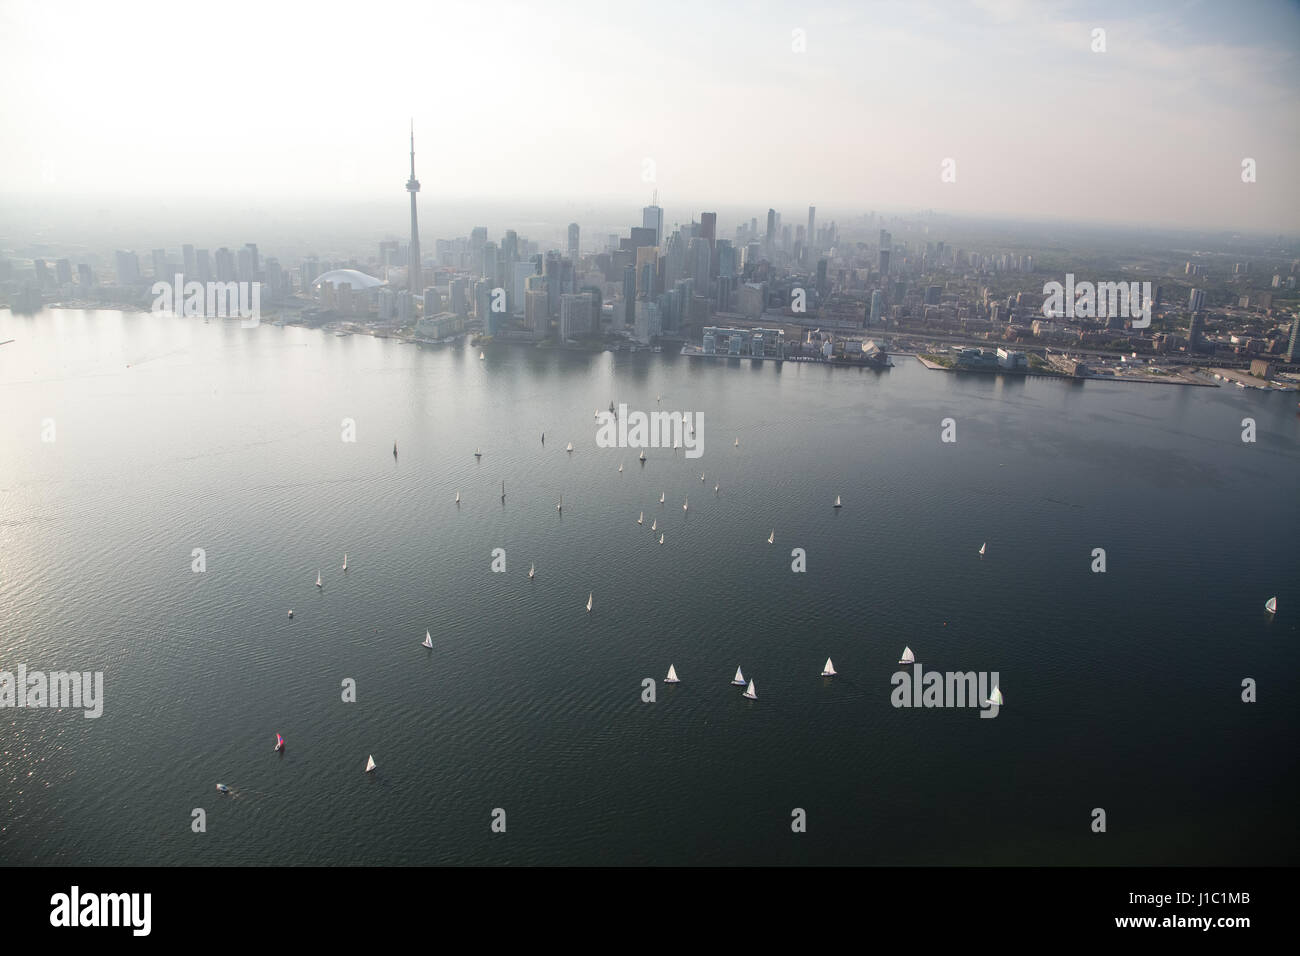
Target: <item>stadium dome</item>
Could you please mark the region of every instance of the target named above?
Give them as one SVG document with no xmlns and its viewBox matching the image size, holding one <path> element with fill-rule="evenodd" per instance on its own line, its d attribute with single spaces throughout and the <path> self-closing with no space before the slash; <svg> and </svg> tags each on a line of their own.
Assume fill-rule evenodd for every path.
<svg viewBox="0 0 1300 956">
<path fill-rule="evenodd" d="M 388 284 L 383 280 L 352 269 L 338 269 L 326 272 L 316 278 L 313 283 L 313 287 L 319 288 L 322 284 L 349 285 L 355 292 Z"/>
</svg>

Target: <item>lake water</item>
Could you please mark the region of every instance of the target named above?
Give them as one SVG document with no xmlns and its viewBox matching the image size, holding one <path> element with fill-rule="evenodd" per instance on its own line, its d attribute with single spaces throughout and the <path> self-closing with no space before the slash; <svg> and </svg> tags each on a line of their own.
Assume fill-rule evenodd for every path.
<svg viewBox="0 0 1300 956">
<path fill-rule="evenodd" d="M 1295 394 L 929 372 L 907 356 L 886 372 L 643 353 L 575 353 L 517 347 L 424 349 L 386 339 L 136 313 L 47 311 L 30 318 L 1 313 L 0 446 L 0 669 L 103 671 L 104 712 L 0 709 L 0 862 L 11 864 L 794 864 L 1275 864 L 1296 862 L 1300 441 Z M 905 644 L 929 670 L 997 672 L 1005 703 L 994 720 L 974 708 L 894 708 L 890 678 Z M 598 448 L 593 412 L 610 404 L 701 413 L 704 455 Z M 738 665 L 757 683 L 754 702 L 729 684 Z M 1256 419 L 1258 442 L 1242 443 L 1242 418 Z M 1243 679 L 1258 681 L 1258 702 L 1241 702 Z M 956 443 L 940 441 L 942 419 L 956 419 Z M 806 550 L 807 572 L 792 573 L 792 548 Z M 1092 573 L 1093 549 L 1105 548 L 1107 572 Z M 191 831 L 194 808 L 206 810 L 207 833 Z M 656 702 L 642 702 L 643 679 L 658 681 Z M 791 832 L 794 808 L 806 811 L 807 832 Z M 506 811 L 506 833 L 491 832 L 494 808 Z M 1108 832 L 1092 833 L 1092 809 L 1101 807 Z M 492 572 L 493 548 L 505 549 L 506 572 Z M 356 703 L 341 700 L 344 679 L 356 681 Z M 829 655 L 840 676 L 819 677 Z M 661 683 L 671 663 L 683 682 Z"/>
</svg>

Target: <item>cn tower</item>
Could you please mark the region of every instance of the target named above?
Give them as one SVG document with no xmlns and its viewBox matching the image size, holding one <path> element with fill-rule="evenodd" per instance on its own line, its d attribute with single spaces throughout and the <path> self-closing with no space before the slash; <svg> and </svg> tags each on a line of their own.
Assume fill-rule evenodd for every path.
<svg viewBox="0 0 1300 956">
<path fill-rule="evenodd" d="M 418 232 L 416 195 L 420 189 L 420 184 L 415 175 L 413 125 L 412 119 L 411 130 L 411 173 L 405 188 L 410 194 L 411 218 L 411 230 L 408 263 L 408 289 L 411 296 L 422 295 L 424 291 L 421 284 L 421 259 Z"/>
</svg>

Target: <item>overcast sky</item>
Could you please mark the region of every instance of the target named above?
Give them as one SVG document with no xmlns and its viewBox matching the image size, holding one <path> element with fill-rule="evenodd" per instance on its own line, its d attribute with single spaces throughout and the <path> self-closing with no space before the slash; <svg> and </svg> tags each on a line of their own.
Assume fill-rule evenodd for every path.
<svg viewBox="0 0 1300 956">
<path fill-rule="evenodd" d="M 746 3 L 707 0 L 635 2 L 340 3 L 0 0 L 0 193 L 11 198 L 265 197 L 372 199 L 401 192 L 407 173 L 407 123 L 414 116 L 422 205 L 444 199 L 614 200 L 639 208 L 658 186 L 662 204 L 924 208 L 963 213 L 1300 231 L 1300 5 L 1289 1 L 1068 3 L 1063 0 Z M 1257 183 L 1241 182 L 1241 162 L 1257 162 Z M 943 159 L 955 160 L 956 182 L 941 182 Z M 1095 28 L 1105 29 L 1105 52 L 1092 52 Z"/>
</svg>

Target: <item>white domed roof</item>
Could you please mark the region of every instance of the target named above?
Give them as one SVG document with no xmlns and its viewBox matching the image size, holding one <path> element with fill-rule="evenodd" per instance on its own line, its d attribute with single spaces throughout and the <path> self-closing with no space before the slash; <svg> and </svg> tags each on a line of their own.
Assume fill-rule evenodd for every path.
<svg viewBox="0 0 1300 956">
<path fill-rule="evenodd" d="M 353 269 L 337 269 L 322 274 L 314 280 L 313 285 L 317 287 L 327 283 L 337 285 L 348 285 L 355 290 L 361 290 L 386 285 L 385 281 Z"/>
</svg>

